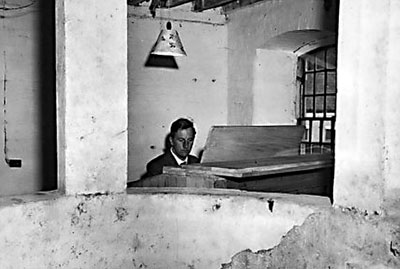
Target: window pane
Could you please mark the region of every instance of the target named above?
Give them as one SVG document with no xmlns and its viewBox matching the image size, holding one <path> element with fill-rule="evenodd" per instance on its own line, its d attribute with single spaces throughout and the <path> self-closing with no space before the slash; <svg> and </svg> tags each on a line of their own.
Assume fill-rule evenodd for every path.
<svg viewBox="0 0 400 269">
<path fill-rule="evenodd" d="M 327 72 L 327 93 L 336 93 L 336 72 Z"/>
<path fill-rule="evenodd" d="M 332 144 L 335 137 L 332 123 L 335 121 L 336 105 L 337 84 L 336 69 L 336 63 L 337 51 L 335 47 L 329 48 L 324 48 L 311 52 L 307 55 L 300 56 L 305 62 L 304 69 L 305 73 L 301 82 L 302 82 L 299 89 L 301 98 L 300 114 L 302 118 L 298 122 L 307 128 L 302 141 L 301 153 L 319 153 L 332 150 Z"/>
<path fill-rule="evenodd" d="M 326 129 L 325 132 L 325 137 L 324 142 L 330 142 L 331 140 L 331 130 L 330 129 Z"/>
<path fill-rule="evenodd" d="M 330 47 L 332 48 L 328 48 L 327 53 L 327 60 L 326 64 L 328 69 L 336 69 L 337 62 L 337 51 L 336 47 Z"/>
<path fill-rule="evenodd" d="M 305 105 L 306 115 L 304 116 L 312 116 L 313 111 L 314 113 L 313 104 L 313 97 L 306 97 L 305 100 Z M 311 113 L 311 115 L 308 114 Z"/>
<path fill-rule="evenodd" d="M 311 141 L 314 142 L 321 142 L 319 141 L 320 137 L 320 121 L 318 120 L 314 121 L 313 120 L 312 124 Z"/>
<path fill-rule="evenodd" d="M 329 121 L 324 121 L 323 124 L 323 142 L 331 142 L 331 135 L 332 137 L 331 130 L 331 121 L 327 120 Z"/>
<path fill-rule="evenodd" d="M 305 128 L 305 130 L 303 136 L 302 141 L 308 141 L 309 137 L 309 122 L 308 120 L 304 120 L 303 122 L 302 120 L 300 124 L 304 126 Z"/>
<path fill-rule="evenodd" d="M 315 54 L 316 60 L 316 70 L 321 70 L 325 68 L 325 50 L 322 50 L 320 51 Z"/>
<path fill-rule="evenodd" d="M 313 94 L 313 82 L 314 84 L 313 78 L 314 74 L 306 74 L 305 83 L 305 93 L 306 95 L 310 95 Z"/>
<path fill-rule="evenodd" d="M 305 58 L 306 67 L 306 71 L 310 71 L 314 70 L 314 56 L 307 55 L 303 58 Z"/>
<path fill-rule="evenodd" d="M 316 113 L 317 113 L 316 116 L 319 117 L 323 117 L 324 115 L 324 97 L 322 96 L 317 96 L 319 97 L 315 97 L 316 103 L 315 101 Z"/>
<path fill-rule="evenodd" d="M 334 113 L 336 112 L 336 100 L 335 96 L 327 96 L 327 112 Z"/>
<path fill-rule="evenodd" d="M 316 86 L 316 94 L 324 94 L 324 73 L 322 72 L 318 72 L 320 73 L 316 73 L 316 82 L 315 80 Z"/>
</svg>

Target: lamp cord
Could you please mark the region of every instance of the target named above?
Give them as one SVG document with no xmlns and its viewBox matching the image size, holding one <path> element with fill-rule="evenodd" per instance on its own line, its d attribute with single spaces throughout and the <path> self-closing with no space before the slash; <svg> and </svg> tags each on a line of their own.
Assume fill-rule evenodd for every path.
<svg viewBox="0 0 400 269">
<path fill-rule="evenodd" d="M 4 137 L 3 145 L 4 157 L 5 161 L 8 165 L 9 162 L 8 155 L 8 150 L 7 143 L 8 139 L 7 134 L 7 66 L 6 55 L 6 51 L 3 51 L 4 66 L 3 85 L 3 139 Z"/>
</svg>

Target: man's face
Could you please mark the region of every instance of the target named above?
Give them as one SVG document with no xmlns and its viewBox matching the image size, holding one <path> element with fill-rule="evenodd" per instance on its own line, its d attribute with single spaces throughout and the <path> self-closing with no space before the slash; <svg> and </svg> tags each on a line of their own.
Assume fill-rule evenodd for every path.
<svg viewBox="0 0 400 269">
<path fill-rule="evenodd" d="M 180 129 L 176 132 L 174 136 L 169 138 L 173 152 L 181 159 L 184 160 L 189 154 L 192 148 L 194 140 L 194 132 L 192 128 L 188 128 L 186 129 Z"/>
</svg>

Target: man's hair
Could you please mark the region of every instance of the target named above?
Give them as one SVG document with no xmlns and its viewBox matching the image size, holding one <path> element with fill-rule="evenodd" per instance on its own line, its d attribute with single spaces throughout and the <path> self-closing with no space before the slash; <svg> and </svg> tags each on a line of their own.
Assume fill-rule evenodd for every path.
<svg viewBox="0 0 400 269">
<path fill-rule="evenodd" d="M 179 118 L 171 124 L 170 132 L 170 136 L 173 137 L 174 137 L 175 133 L 179 130 L 185 129 L 192 128 L 194 135 L 196 134 L 196 130 L 195 130 L 193 122 L 185 118 Z"/>
</svg>

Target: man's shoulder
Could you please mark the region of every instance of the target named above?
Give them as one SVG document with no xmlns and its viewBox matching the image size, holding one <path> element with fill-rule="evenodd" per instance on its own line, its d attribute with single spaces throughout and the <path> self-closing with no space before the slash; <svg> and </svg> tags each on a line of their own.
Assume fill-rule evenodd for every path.
<svg viewBox="0 0 400 269">
<path fill-rule="evenodd" d="M 150 161 L 149 161 L 148 165 L 162 164 L 166 162 L 171 161 L 171 158 L 172 156 L 166 152 L 167 153 L 164 153 L 156 157 Z"/>
<path fill-rule="evenodd" d="M 164 153 L 162 154 L 161 154 L 157 156 L 148 162 L 150 163 L 154 163 L 159 162 L 166 158 L 166 154 Z"/>
</svg>

